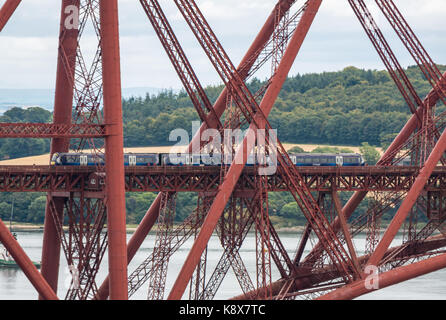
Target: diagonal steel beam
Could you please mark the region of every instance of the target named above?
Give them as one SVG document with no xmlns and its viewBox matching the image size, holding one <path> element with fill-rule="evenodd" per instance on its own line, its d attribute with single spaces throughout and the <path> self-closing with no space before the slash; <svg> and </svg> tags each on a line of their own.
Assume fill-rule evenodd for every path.
<svg viewBox="0 0 446 320">
<path fill-rule="evenodd" d="M 23 271 L 32 284 L 43 298 L 49 300 L 56 300 L 58 299 L 52 288 L 50 287 L 48 283 L 37 269 L 33 263 L 19 244 L 15 239 L 1 219 L 0 221 L 0 241 L 5 247 Z"/>
<path fill-rule="evenodd" d="M 168 299 L 179 300 L 183 294 L 189 280 L 207 243 L 215 228 L 227 202 L 244 167 L 248 156 L 254 146 L 255 141 L 246 137 L 236 153 L 235 158 L 228 171 L 226 177 L 230 177 L 223 181 L 201 229 L 200 233 L 191 249 L 172 289 Z M 269 115 L 275 101 L 278 96 L 289 71 L 299 51 L 321 3 L 321 0 L 310 1 L 308 8 L 305 12 L 295 33 L 292 38 L 278 69 L 259 107 L 260 110 L 254 116 L 250 129 L 255 132 L 259 129 L 265 128 L 266 124 L 265 118 Z"/>
<path fill-rule="evenodd" d="M 388 166 L 404 144 L 410 137 L 413 132 L 421 126 L 419 119 L 416 115 L 412 115 L 408 121 L 380 159 L 377 164 L 379 166 Z M 359 191 L 354 193 L 342 209 L 347 220 L 350 217 L 358 206 L 368 193 L 367 191 Z M 426 105 L 435 105 L 440 99 L 437 90 L 432 89 L 425 98 L 422 105 L 418 108 L 417 113 L 421 116 Z M 318 243 L 313 249 L 311 253 L 307 256 L 306 260 L 314 255 L 315 252 L 319 252 L 322 244 Z M 336 218 L 332 224 L 335 231 L 339 231 L 341 227 L 339 218 Z M 438 86 L 446 87 L 446 73 L 444 73 Z"/>
<path fill-rule="evenodd" d="M 446 149 L 446 129 L 442 134 L 434 149 L 432 151 L 428 159 L 421 170 L 414 183 L 391 222 L 376 249 L 368 261 L 367 265 L 377 266 L 400 228 L 424 187 L 434 168 L 435 168 Z"/>
<path fill-rule="evenodd" d="M 320 300 L 343 300 L 352 299 L 371 292 L 380 289 L 427 274 L 441 269 L 446 268 L 446 253 L 438 256 L 421 261 L 410 265 L 397 268 L 380 274 L 376 280 L 378 284 L 378 288 L 374 289 L 367 286 L 368 280 L 360 280 L 346 286 L 338 289 L 318 298 Z"/>
<path fill-rule="evenodd" d="M 21 0 L 6 0 L 6 2 L 5 2 L 0 10 L 0 32 L 1 32 L 9 20 L 12 15 L 15 11 L 21 2 Z"/>
<path fill-rule="evenodd" d="M 246 53 L 239 65 L 238 70 L 239 74 L 242 79 L 246 79 L 254 63 L 264 47 L 268 42 L 275 28 L 277 13 L 285 14 L 296 0 L 279 0 Z M 143 219 L 129 241 L 127 246 L 128 254 L 128 262 L 129 264 L 156 221 L 160 206 L 161 196 L 158 195 L 146 213 Z M 218 116 L 222 115 L 226 107 L 226 100 L 228 93 L 227 87 L 225 87 L 213 107 Z M 98 291 L 97 299 L 106 299 L 109 294 L 108 275 Z M 194 143 L 200 144 L 201 136 L 202 132 L 208 128 L 205 122 L 193 138 L 188 150 L 191 150 Z M 217 122 L 212 126 L 217 129 Z"/>
</svg>

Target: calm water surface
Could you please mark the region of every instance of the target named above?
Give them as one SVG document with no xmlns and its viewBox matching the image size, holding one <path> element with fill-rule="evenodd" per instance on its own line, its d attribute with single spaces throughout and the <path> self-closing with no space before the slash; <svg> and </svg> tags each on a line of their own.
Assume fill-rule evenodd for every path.
<svg viewBox="0 0 446 320">
<path fill-rule="evenodd" d="M 388 300 L 399 299 L 407 300 L 446 299 L 446 268 L 439 271 L 390 287 L 363 296 L 358 299 Z M 21 270 L 0 268 L 0 300 L 35 300 L 37 295 L 35 290 Z M 43 232 L 18 232 L 18 240 L 29 256 L 34 261 L 40 261 Z M 170 259 L 166 289 L 168 293 L 193 243 L 191 239 L 183 245 Z M 255 276 L 255 235 L 249 233 L 240 251 L 249 273 Z M 217 294 L 216 299 L 226 299 L 241 293 L 240 287 L 231 269 L 224 280 Z M 209 243 L 208 252 L 208 277 L 220 258 L 222 253 L 218 238 L 213 236 Z M 151 234 L 145 242 L 129 267 L 129 272 L 133 271 L 153 250 L 155 235 Z M 70 279 L 65 257 L 61 261 L 61 269 L 59 279 L 59 297 L 63 297 Z M 300 234 L 279 234 L 285 247 L 291 254 L 296 248 Z M 107 254 L 106 254 L 97 278 L 99 285 L 107 274 Z M 147 299 L 147 283 L 134 295 L 130 299 Z M 354 241 L 359 254 L 362 254 L 366 238 L 360 236 Z M 273 280 L 278 278 L 277 270 L 273 270 Z M 392 245 L 398 244 L 402 239 L 397 238 Z M 186 291 L 184 297 L 188 297 L 188 291 Z M 131 234 L 127 234 L 130 239 Z"/>
</svg>

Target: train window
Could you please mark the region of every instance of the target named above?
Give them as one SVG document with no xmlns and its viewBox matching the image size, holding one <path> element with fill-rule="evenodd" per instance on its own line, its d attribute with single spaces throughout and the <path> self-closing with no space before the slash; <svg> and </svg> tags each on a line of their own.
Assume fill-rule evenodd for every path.
<svg viewBox="0 0 446 320">
<path fill-rule="evenodd" d="M 311 163 L 314 161 L 310 158 L 312 157 L 307 157 L 305 158 L 304 159 L 304 163 Z"/>
<path fill-rule="evenodd" d="M 303 163 L 304 162 L 304 158 L 302 157 L 298 157 L 297 159 L 297 163 Z"/>
<path fill-rule="evenodd" d="M 87 165 L 88 163 L 88 156 L 86 155 L 81 155 L 80 158 L 80 165 Z"/>
</svg>

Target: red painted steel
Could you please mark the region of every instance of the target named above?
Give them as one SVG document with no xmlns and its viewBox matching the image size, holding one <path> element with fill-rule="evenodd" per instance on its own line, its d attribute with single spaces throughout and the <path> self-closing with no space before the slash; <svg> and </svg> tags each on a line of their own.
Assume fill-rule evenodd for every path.
<svg viewBox="0 0 446 320">
<path fill-rule="evenodd" d="M 418 116 L 412 115 L 408 121 L 390 145 L 386 151 L 381 157 L 377 164 L 381 166 L 389 166 L 396 155 L 401 149 L 401 148 L 415 130 L 421 126 Z M 354 211 L 366 196 L 368 192 L 355 192 L 353 195 L 343 207 L 343 213 L 347 219 L 352 215 Z M 418 114 L 422 114 L 424 108 L 428 105 L 433 105 L 437 103 L 440 98 L 437 90 L 432 89 L 425 98 L 422 105 L 417 111 Z M 444 73 L 438 86 L 446 87 L 446 73 Z M 341 226 L 338 218 L 333 223 L 333 230 L 339 230 Z M 312 256 L 314 253 L 319 251 L 321 244 L 317 244 L 313 249 L 309 256 Z"/>
<path fill-rule="evenodd" d="M 406 21 L 400 11 L 392 0 L 375 0 L 375 1 L 401 40 L 419 67 L 421 71 L 444 103 L 446 103 L 446 90 L 441 87 L 437 87 L 442 75 L 439 69 L 422 45 L 420 41 Z"/>
<path fill-rule="evenodd" d="M 221 185 L 197 238 L 193 245 L 172 289 L 168 299 L 174 300 L 180 299 L 183 294 L 188 282 L 209 239 L 215 227 L 239 177 L 242 171 L 248 155 L 243 149 L 252 150 L 254 146 L 252 142 L 245 138 L 239 151 L 235 154 L 235 159 L 228 171 L 225 179 Z M 267 116 L 271 110 L 274 102 L 278 95 L 289 71 L 297 55 L 320 5 L 322 1 L 315 1 L 306 10 L 300 24 L 302 28 L 298 29 L 293 37 L 275 76 L 274 75 L 273 81 L 259 107 L 263 114 Z M 259 114 L 255 118 L 257 124 L 262 122 L 263 118 Z M 250 129 L 262 128 L 262 126 L 251 124 Z"/>
<path fill-rule="evenodd" d="M 394 238 L 408 214 L 410 210 L 413 206 L 425 185 L 433 170 L 439 161 L 446 149 L 446 131 L 444 131 L 440 139 L 431 153 L 423 168 L 422 168 L 413 185 L 392 220 L 376 249 L 368 262 L 368 265 L 377 266 L 382 258 L 385 252 Z"/>
<path fill-rule="evenodd" d="M 310 191 L 330 192 L 335 187 L 339 191 L 373 191 L 396 192 L 410 190 L 419 172 L 419 167 L 405 167 L 395 166 L 389 167 L 368 166 L 364 167 L 300 167 L 296 169 L 305 184 Z M 68 166 L 63 167 L 55 166 L 0 166 L 0 192 L 52 192 L 61 197 L 70 193 L 79 194 L 84 191 L 90 197 L 94 194 L 100 194 L 106 189 L 103 184 L 104 176 L 96 172 L 97 168 L 93 166 L 86 167 Z M 161 167 L 140 167 L 136 168 L 126 167 L 125 172 L 125 192 L 216 192 L 220 184 L 220 167 Z M 236 192 L 251 194 L 255 187 L 255 180 L 258 172 L 256 167 L 245 167 L 235 187 Z M 436 166 L 425 188 L 426 191 L 439 191 L 446 187 L 446 168 Z M 279 172 L 267 177 L 269 191 L 274 192 L 288 192 L 287 177 Z"/>
<path fill-rule="evenodd" d="M 217 128 L 222 129 L 220 121 L 212 105 L 194 71 L 170 25 L 157 0 L 139 0 L 159 38 L 178 75 L 180 78 L 186 91 L 191 99 L 196 110 L 202 122 L 206 123 L 207 127 L 212 127 L 213 122 L 217 124 Z"/>
<path fill-rule="evenodd" d="M 78 124 L 56 123 L 51 124 L 49 123 L 0 123 L 0 138 L 57 138 L 65 140 L 65 141 L 70 138 L 100 138 L 106 136 L 106 129 L 104 125 L 86 124 Z"/>
<path fill-rule="evenodd" d="M 350 5 L 361 23 L 364 29 L 385 65 L 391 76 L 407 103 L 412 113 L 416 114 L 416 110 L 421 104 L 421 100 L 411 83 L 385 38 L 363 0 L 349 0 Z"/>
<path fill-rule="evenodd" d="M 79 0 L 63 0 L 61 6 L 60 31 L 58 57 L 55 92 L 55 102 L 53 116 L 53 123 L 58 126 L 59 125 L 71 126 L 71 121 L 73 94 L 74 71 L 76 60 L 76 51 L 78 47 L 78 29 L 67 30 L 65 23 L 67 15 L 65 12 L 66 6 L 73 5 L 79 7 Z M 49 206 L 52 196 L 48 193 L 47 207 L 46 205 L 44 232 L 42 250 L 42 256 L 41 273 L 55 292 L 57 293 L 59 271 L 61 240 L 58 236 L 56 223 L 52 217 Z M 52 139 L 50 155 L 56 152 L 67 152 L 69 147 L 69 139 L 58 138 Z M 64 200 L 57 198 L 54 202 L 56 213 L 62 221 Z"/>
<path fill-rule="evenodd" d="M 124 174 L 122 106 L 120 70 L 120 55 L 118 21 L 118 5 L 117 0 L 101 0 L 100 4 L 102 60 L 103 58 L 104 118 L 107 128 L 108 135 L 105 140 L 106 182 L 106 193 L 108 240 L 110 287 L 110 300 L 124 300 L 128 298 L 127 283 L 127 257 L 126 234 L 126 218 Z"/>
<path fill-rule="evenodd" d="M 15 11 L 21 2 L 21 0 L 6 0 L 6 1 L 3 5 L 0 10 L 0 32 L 1 32 L 9 20 L 12 15 Z"/>
<path fill-rule="evenodd" d="M 162 276 L 156 274 L 156 268 L 148 269 L 143 264 L 131 276 L 131 282 L 127 283 L 127 266 L 157 219 L 161 205 L 160 199 L 169 192 L 196 191 L 215 199 L 170 294 L 169 299 L 180 299 L 192 274 L 196 274 L 191 283 L 191 297 L 209 299 L 213 297 L 228 269 L 231 265 L 246 297 L 252 298 L 262 291 L 263 296 L 276 299 L 293 298 L 299 295 L 311 297 L 334 289 L 333 297 L 355 297 L 364 293 L 360 282 L 349 283 L 364 263 L 376 264 L 380 261 L 384 268 L 394 268 L 408 261 L 440 253 L 431 251 L 444 246 L 444 242 L 429 242 L 427 238 L 445 221 L 439 210 L 443 205 L 442 191 L 445 187 L 444 171 L 435 167 L 446 149 L 446 131 L 440 136 L 444 123 L 428 124 L 428 110 L 444 97 L 446 79 L 439 72 L 392 1 L 376 1 L 434 88 L 425 99 L 421 101 L 362 0 L 351 0 L 352 7 L 414 114 L 381 159 L 378 167 L 360 168 L 314 168 L 296 169 L 283 166 L 288 156 L 283 148 L 279 154 L 279 173 L 263 180 L 268 191 L 290 191 L 310 223 L 293 263 L 289 257 L 266 214 L 259 214 L 258 204 L 240 199 L 240 208 L 246 207 L 250 217 L 244 218 L 234 208 L 223 221 L 219 219 L 228 201 L 236 195 L 259 200 L 252 190 L 258 190 L 258 177 L 243 165 L 233 164 L 227 172 L 216 168 L 123 168 L 122 120 L 117 0 L 89 0 L 88 9 L 100 4 L 101 31 L 98 23 L 94 24 L 101 44 L 97 51 L 93 69 L 104 72 L 102 79 L 89 83 L 90 72 L 82 66 L 84 81 L 79 89 L 74 86 L 75 61 L 83 57 L 76 51 L 79 34 L 66 32 L 61 27 L 54 124 L 0 124 L 0 137 L 53 137 L 52 152 L 66 151 L 70 138 L 91 138 L 106 138 L 106 171 L 102 172 L 97 168 L 31 167 L 0 167 L 0 191 L 48 191 L 51 217 L 46 219 L 43 255 L 45 279 L 30 266 L 30 262 L 19 246 L 2 233 L 0 239 L 14 254 L 43 299 L 56 298 L 58 265 L 61 239 L 68 262 L 77 253 L 89 261 L 78 260 L 84 287 L 80 290 L 69 290 L 67 297 L 85 299 L 90 297 L 102 255 L 94 252 L 104 250 L 97 237 L 102 227 L 95 228 L 85 250 L 77 242 L 69 249 L 62 228 L 62 205 L 67 198 L 72 205 L 75 198 L 80 200 L 79 212 L 69 211 L 70 229 L 77 218 L 85 222 L 97 214 L 100 221 L 104 216 L 99 208 L 105 190 L 108 220 L 109 258 L 109 275 L 95 297 L 105 299 L 110 294 L 111 299 L 126 299 L 144 283 L 146 275 L 154 275 L 155 291 L 164 286 L 168 259 L 200 225 L 207 210 L 201 210 L 200 217 L 193 214 L 180 226 L 166 233 L 163 244 L 165 258 L 154 254 L 155 259 L 163 258 Z M 279 1 L 239 67 L 235 69 L 202 16 L 193 14 L 200 12 L 193 1 L 175 0 L 196 34 L 227 86 L 212 108 L 156 0 L 151 0 L 152 13 L 146 11 L 163 44 L 196 107 L 203 123 L 193 142 L 198 140 L 203 129 L 221 127 L 219 120 L 232 98 L 252 129 L 270 128 L 267 117 L 322 1 L 308 0 L 301 11 L 305 12 L 286 52 L 281 51 L 291 35 L 287 31 L 291 24 L 288 11 L 294 1 Z M 409 191 L 378 247 L 369 256 L 357 257 L 351 238 L 365 227 L 361 216 L 348 229 L 347 220 L 369 190 Z M 423 145 L 424 157 L 431 152 L 420 173 L 414 168 L 400 168 L 393 166 L 397 152 L 419 138 L 410 135 L 419 128 L 433 130 L 439 140 L 433 151 Z M 127 246 L 125 227 L 125 190 L 134 192 L 161 191 Z M 428 192 L 425 213 L 431 219 L 425 227 L 417 231 L 398 249 L 387 248 L 423 189 Z M 255 220 L 258 231 L 257 290 L 255 290 L 238 251 L 240 244 L 231 242 L 240 237 L 241 242 Z M 223 225 L 217 231 L 225 251 L 218 265 L 226 271 L 205 283 L 206 256 L 202 254 L 213 231 L 219 223 Z M 264 61 L 264 56 L 274 58 L 272 69 L 275 74 L 267 86 L 261 90 L 259 96 L 266 92 L 259 107 L 244 82 Z M 434 258 L 381 274 L 380 279 L 387 285 L 429 272 L 445 263 Z M 321 220 L 327 214 L 311 196 L 310 191 L 333 192 L 334 185 L 339 190 L 358 190 L 341 212 L 340 201 L 335 192 L 332 199 L 339 216 Z M 0 31 L 20 1 L 8 0 L 0 12 Z M 304 244 L 310 241 L 314 232 L 320 242 L 301 263 Z M 247 150 L 252 150 L 254 142 L 246 139 L 236 155 L 246 162 Z M 283 279 L 271 284 L 270 271 L 271 260 L 275 262 Z M 74 87 L 80 104 L 75 107 L 75 126 L 70 123 Z M 104 122 L 99 111 L 102 80 L 104 88 Z M 247 224 L 239 230 L 232 229 L 239 215 Z M 62 9 L 69 4 L 79 5 L 79 0 L 64 0 Z M 84 96 L 92 104 L 81 110 Z M 98 184 L 98 180 L 105 179 L 105 188 Z M 346 242 L 350 257 L 341 245 Z M 140 0 L 147 10 L 149 1 Z M 274 49 L 270 54 L 267 47 L 271 43 Z"/>
<path fill-rule="evenodd" d="M 379 274 L 378 278 L 374 280 L 380 286 L 376 289 L 371 288 L 371 279 L 366 279 L 355 282 L 325 295 L 319 298 L 321 300 L 350 300 L 365 294 L 397 284 L 404 281 L 436 271 L 441 269 L 446 268 L 446 253 L 438 256 L 392 270 Z"/>
<path fill-rule="evenodd" d="M 238 68 L 239 74 L 242 79 L 246 78 L 251 68 L 273 33 L 277 16 L 276 12 L 279 11 L 284 13 L 288 11 L 295 0 L 280 0 L 270 14 L 240 63 Z M 143 219 L 140 223 L 137 229 L 130 239 L 128 246 L 129 263 L 150 231 L 156 221 L 159 210 L 161 197 L 159 194 L 146 213 Z M 225 87 L 213 107 L 218 117 L 221 117 L 226 107 L 226 101 L 228 92 L 226 87 Z M 192 150 L 192 146 L 201 144 L 201 138 L 202 132 L 208 128 L 205 122 L 193 138 L 188 150 Z M 99 298 L 106 299 L 108 295 L 108 285 L 104 282 L 99 291 Z M 213 123 L 213 128 L 217 128 L 217 123 Z"/>
<path fill-rule="evenodd" d="M 5 247 L 20 267 L 37 291 L 44 299 L 51 300 L 58 300 L 57 296 L 47 282 L 39 272 L 36 267 L 15 239 L 8 229 L 8 228 L 0 219 L 0 241 Z"/>
</svg>

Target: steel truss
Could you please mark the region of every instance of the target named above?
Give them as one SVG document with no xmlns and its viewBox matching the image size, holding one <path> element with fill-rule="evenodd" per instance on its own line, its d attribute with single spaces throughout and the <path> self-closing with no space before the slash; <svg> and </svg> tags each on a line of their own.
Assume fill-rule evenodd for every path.
<svg viewBox="0 0 446 320">
<path fill-rule="evenodd" d="M 169 258 L 190 238 L 194 243 L 167 297 L 179 300 L 189 286 L 189 299 L 213 300 L 230 268 L 234 272 L 242 292 L 236 299 L 275 299 L 354 298 L 367 292 L 363 285 L 367 266 L 377 266 L 380 271 L 379 278 L 385 286 L 446 267 L 444 248 L 446 244 L 445 200 L 446 176 L 444 153 L 446 146 L 446 118 L 437 112 L 439 103 L 446 103 L 446 80 L 392 0 L 374 0 L 433 89 L 423 100 L 417 93 L 364 0 L 347 0 L 412 113 L 411 118 L 375 166 L 359 168 L 298 168 L 291 166 L 287 152 L 269 131 L 268 116 L 323 0 L 279 0 L 239 65 L 235 67 L 194 0 L 173 0 L 224 83 L 224 88 L 216 102 L 212 105 L 158 0 L 140 0 L 141 5 L 183 84 L 203 124 L 188 149 L 195 152 L 206 146 L 200 135 L 208 127 L 219 131 L 248 127 L 259 134 L 253 142 L 246 137 L 242 145 L 225 151 L 242 162 L 220 167 L 182 167 L 124 168 L 117 7 L 117 0 L 62 0 L 54 117 L 52 124 L 0 123 L 0 138 L 52 138 L 51 153 L 87 150 L 105 154 L 107 165 L 90 167 L 16 166 L 0 167 L 0 192 L 48 192 L 41 271 L 37 270 L 0 220 L 0 238 L 37 290 L 41 299 L 56 299 L 60 254 L 61 250 L 70 268 L 72 280 L 65 299 L 126 299 L 148 282 L 148 299 L 164 299 Z M 287 251 L 271 222 L 268 198 L 272 192 L 289 192 L 296 202 L 296 208 L 307 218 L 307 225 L 292 254 Z M 125 192 L 160 192 L 127 245 L 125 234 Z M 261 149 L 278 158 L 278 169 L 275 175 L 258 175 L 260 167 L 245 167 L 248 153 Z M 179 192 L 198 192 L 197 208 L 179 225 L 174 224 L 176 197 Z M 155 223 L 158 227 L 153 252 L 128 276 L 127 267 Z M 249 274 L 240 250 L 250 229 L 256 233 L 256 277 Z M 80 42 L 89 23 L 97 36 L 96 52 L 91 61 L 85 61 Z M 249 92 L 246 81 L 270 61 L 271 77 L 258 92 Z M 209 271 L 207 244 L 214 231 L 220 240 L 222 255 L 214 269 Z M 0 10 L 0 32 L 21 2 L 21 0 L 7 0 Z M 102 285 L 96 284 L 96 276 L 107 249 L 109 253 L 109 275 Z M 65 25 L 67 5 L 79 9 L 79 26 L 73 29 Z M 379 219 L 390 210 L 395 211 L 391 224 L 382 233 Z M 366 232 L 366 243 L 361 256 L 354 240 L 362 232 Z M 405 232 L 400 246 L 389 248 L 398 230 Z M 413 167 L 401 167 L 396 164 L 405 156 L 411 156 Z M 354 211 L 362 201 L 368 201 L 368 210 L 356 216 Z M 347 191 L 354 193 L 345 204 L 343 193 Z M 417 221 L 424 216 L 428 222 L 422 226 Z M 280 279 L 272 279 L 275 269 Z"/>
</svg>

